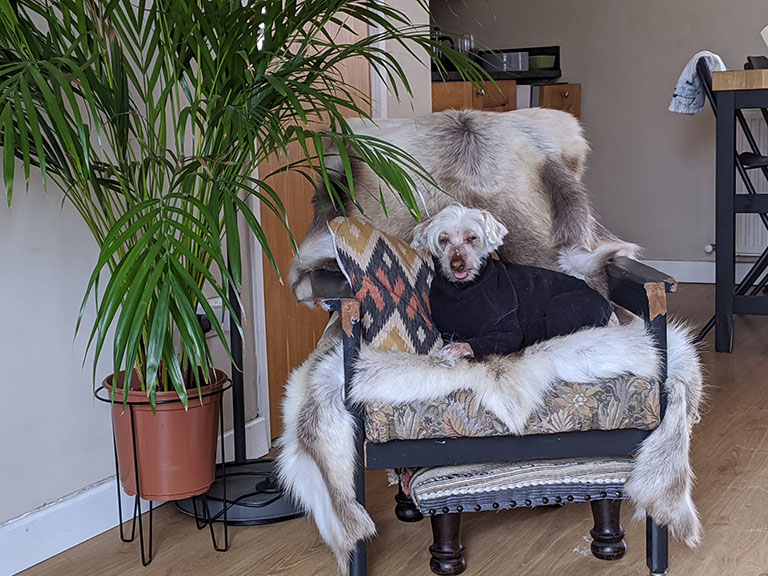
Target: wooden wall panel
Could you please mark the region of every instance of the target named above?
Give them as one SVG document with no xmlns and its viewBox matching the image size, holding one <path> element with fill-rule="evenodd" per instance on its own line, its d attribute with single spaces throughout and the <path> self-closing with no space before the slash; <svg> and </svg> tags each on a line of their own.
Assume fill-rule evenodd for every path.
<svg viewBox="0 0 768 576">
<path fill-rule="evenodd" d="M 281 284 L 267 259 L 263 256 L 264 276 L 265 312 L 270 399 L 269 397 L 271 432 L 272 439 L 282 432 L 282 400 L 285 381 L 290 371 L 304 361 L 315 346 L 328 320 L 327 313 L 297 305 L 289 285 Z M 300 242 L 311 221 L 313 188 L 301 175 L 282 172 L 269 180 L 285 204 L 292 232 Z M 261 221 L 282 274 L 287 277 L 293 253 L 288 236 L 283 226 L 269 210 L 262 210 Z M 363 59 L 352 59 L 339 68 L 346 82 L 354 86 L 364 94 L 370 97 L 370 70 Z M 262 168 L 261 174 L 267 174 L 284 164 L 285 160 L 276 158 Z M 352 31 L 340 30 L 337 36 L 339 42 L 353 42 Z M 302 157 L 298 143 L 290 148 L 288 161 Z M 367 26 L 355 22 L 352 27 L 359 35 L 367 34 Z"/>
</svg>

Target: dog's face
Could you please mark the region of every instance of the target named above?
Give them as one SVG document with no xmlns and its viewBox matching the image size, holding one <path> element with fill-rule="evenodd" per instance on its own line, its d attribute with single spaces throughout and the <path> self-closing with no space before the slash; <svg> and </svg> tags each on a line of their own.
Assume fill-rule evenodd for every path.
<svg viewBox="0 0 768 576">
<path fill-rule="evenodd" d="M 450 281 L 460 283 L 472 281 L 476 278 L 486 258 L 500 246 L 508 230 L 487 211 L 462 206 L 458 204 L 452 204 L 441 211 L 433 219 L 418 224 L 414 229 L 414 237 L 411 245 L 416 249 L 429 251 L 439 262 L 439 272 Z"/>
</svg>

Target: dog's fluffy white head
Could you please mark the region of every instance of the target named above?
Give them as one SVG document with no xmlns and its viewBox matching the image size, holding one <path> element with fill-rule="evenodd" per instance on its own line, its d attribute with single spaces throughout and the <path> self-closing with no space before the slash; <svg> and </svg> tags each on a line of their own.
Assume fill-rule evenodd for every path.
<svg viewBox="0 0 768 576">
<path fill-rule="evenodd" d="M 504 237 L 508 232 L 507 228 L 502 224 L 488 211 L 465 207 L 459 204 L 451 204 L 431 219 L 418 224 L 414 229 L 412 245 L 415 249 L 429 251 L 439 262 L 439 272 L 451 282 L 469 282 L 475 279 L 486 258 L 500 246 Z"/>
</svg>

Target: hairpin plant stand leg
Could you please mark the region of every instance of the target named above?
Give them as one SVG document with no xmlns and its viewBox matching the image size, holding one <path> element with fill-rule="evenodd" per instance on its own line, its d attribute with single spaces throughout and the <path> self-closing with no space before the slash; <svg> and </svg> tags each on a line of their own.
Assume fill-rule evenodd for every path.
<svg viewBox="0 0 768 576">
<path fill-rule="evenodd" d="M 120 469 L 116 441 L 113 428 L 113 441 L 117 487 L 117 498 L 119 521 L 120 539 L 124 542 L 134 542 L 137 523 L 138 527 L 142 565 L 147 566 L 153 561 L 153 502 L 148 500 L 148 511 L 147 542 L 145 542 L 144 527 L 144 522 L 141 511 L 141 492 L 139 466 L 135 428 L 134 406 L 129 402 L 128 406 L 131 423 L 134 471 L 134 478 L 136 490 L 132 515 L 130 537 L 125 537 L 120 481 Z M 197 497 L 191 499 L 194 509 L 195 522 L 198 530 L 209 527 L 213 546 L 216 551 L 223 552 L 229 550 L 228 525 L 228 505 L 224 505 L 216 515 L 211 516 L 207 494 L 203 494 L 200 498 L 202 506 L 199 513 L 197 506 Z M 226 459 L 224 437 L 223 390 L 218 394 L 219 408 L 220 436 L 220 446 L 222 459 L 221 470 L 223 482 L 223 499 L 226 504 L 226 470 L 225 463 Z M 219 546 L 213 524 L 220 519 L 223 523 L 224 546 Z"/>
<path fill-rule="evenodd" d="M 210 531 L 211 539 L 215 550 L 221 552 L 229 551 L 228 524 L 228 511 L 231 505 L 227 500 L 226 487 L 225 445 L 224 440 L 224 420 L 222 394 L 219 398 L 220 420 L 220 447 L 222 458 L 221 468 L 222 480 L 223 500 L 224 504 L 219 512 L 212 516 L 207 492 L 198 497 L 191 498 L 197 530 L 201 530 L 208 526 Z M 220 519 L 223 523 L 224 546 L 220 547 L 217 540 L 214 528 L 214 523 Z M 201 509 L 199 514 L 197 504 L 197 498 L 201 499 Z"/>
</svg>

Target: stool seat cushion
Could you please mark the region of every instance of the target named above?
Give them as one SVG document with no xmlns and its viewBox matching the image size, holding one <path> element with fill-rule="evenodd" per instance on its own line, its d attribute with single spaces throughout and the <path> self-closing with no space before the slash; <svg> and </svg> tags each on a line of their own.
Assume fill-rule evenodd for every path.
<svg viewBox="0 0 768 576">
<path fill-rule="evenodd" d="M 560 382 L 554 385 L 538 410 L 531 415 L 522 435 L 563 433 L 575 431 L 629 429 L 653 430 L 660 424 L 659 387 L 657 381 L 628 374 L 618 378 L 589 383 Z M 502 436 L 511 434 L 505 425 L 477 403 L 472 392 L 461 389 L 436 402 L 425 403 L 389 404 L 378 402 L 366 404 L 366 436 L 369 441 L 383 443 L 393 440 L 408 440 L 430 438 Z"/>
<path fill-rule="evenodd" d="M 422 468 L 413 473 L 408 483 L 407 491 L 423 515 L 528 507 L 605 499 L 624 499 L 624 486 L 633 468 L 632 458 L 589 458 L 527 461 L 514 463 L 469 465 Z"/>
</svg>

